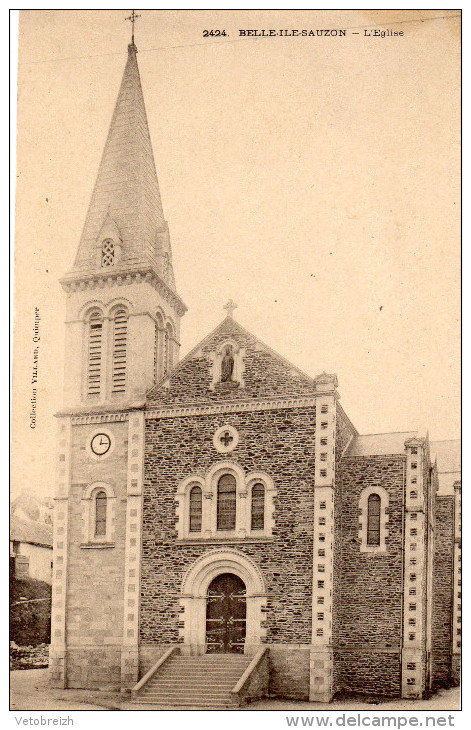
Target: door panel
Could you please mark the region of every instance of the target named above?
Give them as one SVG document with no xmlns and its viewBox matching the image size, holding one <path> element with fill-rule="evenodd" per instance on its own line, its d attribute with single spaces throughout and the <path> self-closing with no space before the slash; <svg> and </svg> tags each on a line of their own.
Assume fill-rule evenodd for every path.
<svg viewBox="0 0 471 730">
<path fill-rule="evenodd" d="M 246 592 L 245 585 L 239 577 L 233 574 L 226 573 L 218 576 L 212 581 L 208 589 L 207 598 L 206 627 L 207 653 L 224 653 L 231 652 L 243 654 L 246 631 Z"/>
</svg>

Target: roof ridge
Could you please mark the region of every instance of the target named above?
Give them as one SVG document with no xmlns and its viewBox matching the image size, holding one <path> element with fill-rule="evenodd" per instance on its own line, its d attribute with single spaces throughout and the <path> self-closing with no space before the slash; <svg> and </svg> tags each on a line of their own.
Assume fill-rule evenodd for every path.
<svg viewBox="0 0 471 730">
<path fill-rule="evenodd" d="M 397 435 L 401 434 L 410 433 L 418 433 L 417 429 L 413 430 L 399 431 L 375 432 L 377 433 L 360 434 L 356 434 L 360 437 L 369 436 L 390 435 L 397 434 Z"/>
</svg>

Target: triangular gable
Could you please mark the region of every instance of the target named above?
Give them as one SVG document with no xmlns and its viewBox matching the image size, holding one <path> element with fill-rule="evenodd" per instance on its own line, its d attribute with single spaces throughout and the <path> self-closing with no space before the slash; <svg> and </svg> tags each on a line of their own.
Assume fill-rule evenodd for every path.
<svg viewBox="0 0 471 730">
<path fill-rule="evenodd" d="M 205 338 L 175 367 L 171 373 L 153 387 L 146 396 L 148 406 L 189 403 L 208 404 L 223 401 L 247 400 L 254 398 L 274 398 L 312 396 L 316 393 L 314 380 L 239 325 L 232 317 L 228 315 L 218 327 Z M 233 360 L 235 360 L 232 378 L 226 382 L 221 382 L 221 369 L 224 350 L 228 346 L 232 347 Z"/>
</svg>

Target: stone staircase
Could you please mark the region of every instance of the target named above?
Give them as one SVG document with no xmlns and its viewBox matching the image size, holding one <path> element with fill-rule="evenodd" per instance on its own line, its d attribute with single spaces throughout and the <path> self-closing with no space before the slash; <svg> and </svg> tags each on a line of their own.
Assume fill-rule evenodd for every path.
<svg viewBox="0 0 471 730">
<path fill-rule="evenodd" d="M 237 696 L 231 699 L 231 691 L 245 672 L 253 658 L 237 654 L 209 654 L 198 656 L 185 656 L 174 653 L 165 661 L 137 692 L 133 692 L 133 704 L 149 704 L 170 707 L 220 709 L 237 708 Z"/>
</svg>

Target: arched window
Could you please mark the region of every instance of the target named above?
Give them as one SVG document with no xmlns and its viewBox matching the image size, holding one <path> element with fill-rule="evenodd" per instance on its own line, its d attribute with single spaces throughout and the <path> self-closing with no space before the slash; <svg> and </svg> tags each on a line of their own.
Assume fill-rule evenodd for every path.
<svg viewBox="0 0 471 730">
<path fill-rule="evenodd" d="M 165 328 L 164 337 L 164 341 L 163 364 L 163 370 L 165 375 L 168 371 L 169 348 L 170 341 L 169 343 L 169 332 L 168 328 Z"/>
<path fill-rule="evenodd" d="M 113 345 L 112 368 L 112 393 L 125 392 L 126 386 L 126 368 L 127 346 L 127 313 L 125 309 L 120 309 L 115 313 L 113 327 Z"/>
<path fill-rule="evenodd" d="M 380 526 L 381 504 L 381 500 L 379 494 L 372 494 L 368 497 L 367 520 L 367 545 L 375 546 L 380 545 Z"/>
<path fill-rule="evenodd" d="M 224 532 L 230 532 L 232 537 L 253 539 L 257 537 L 272 537 L 275 521 L 275 502 L 276 490 L 273 481 L 269 475 L 263 472 L 245 472 L 237 462 L 216 460 L 205 475 L 195 473 L 185 478 L 178 486 L 175 499 L 176 507 L 176 521 L 175 525 L 179 539 L 191 538 L 198 541 L 220 539 Z M 234 427 L 226 426 L 223 430 L 230 429 L 236 433 Z"/>
<path fill-rule="evenodd" d="M 95 529 L 94 531 L 95 537 L 104 536 L 106 535 L 107 521 L 107 496 L 105 491 L 99 490 L 95 496 Z"/>
<path fill-rule="evenodd" d="M 168 373 L 172 369 L 173 365 L 173 340 L 174 338 L 172 325 L 168 323 L 165 328 L 164 353 L 164 365 L 165 373 Z"/>
<path fill-rule="evenodd" d="M 87 375 L 87 395 L 100 395 L 101 377 L 102 355 L 102 342 L 103 320 L 101 313 L 95 310 L 89 317 L 88 336 L 88 352 Z"/>
<path fill-rule="evenodd" d="M 114 547 L 115 533 L 116 497 L 113 489 L 110 485 L 103 482 L 95 482 L 86 487 L 82 496 L 82 520 L 83 547 L 101 546 L 105 545 Z"/>
<path fill-rule="evenodd" d="M 193 487 L 190 492 L 189 507 L 189 532 L 200 532 L 202 525 L 202 491 L 200 487 Z"/>
<path fill-rule="evenodd" d="M 251 511 L 251 530 L 264 530 L 264 519 L 265 497 L 265 486 L 261 483 L 255 483 L 252 488 Z"/>
<path fill-rule="evenodd" d="M 115 256 L 115 247 L 113 241 L 110 239 L 105 239 L 102 244 L 101 255 L 101 266 L 105 268 L 112 266 L 114 264 Z"/>
<path fill-rule="evenodd" d="M 236 478 L 231 474 L 225 474 L 218 480 L 217 495 L 217 530 L 231 530 L 235 529 L 236 523 Z"/>
<path fill-rule="evenodd" d="M 163 376 L 163 362 L 164 340 L 164 321 L 162 315 L 157 311 L 155 323 L 155 349 L 154 356 L 155 378 L 157 381 Z"/>
</svg>

